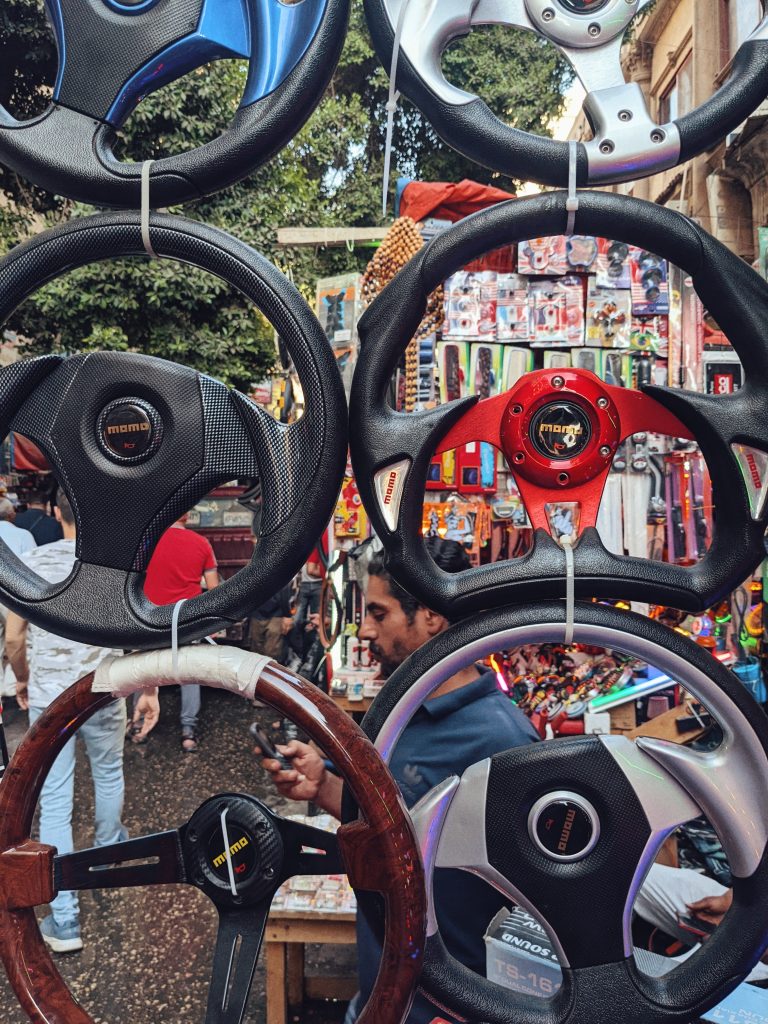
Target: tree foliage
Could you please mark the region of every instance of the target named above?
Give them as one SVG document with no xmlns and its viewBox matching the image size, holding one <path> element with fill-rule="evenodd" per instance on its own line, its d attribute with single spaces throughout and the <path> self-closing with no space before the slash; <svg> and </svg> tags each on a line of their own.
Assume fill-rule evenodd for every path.
<svg viewBox="0 0 768 1024">
<path fill-rule="evenodd" d="M 308 298 L 317 277 L 363 267 L 369 255 L 365 249 L 280 249 L 276 242 L 277 227 L 306 224 L 362 226 L 380 223 L 387 78 L 372 48 L 359 1 L 355 0 L 343 54 L 323 101 L 303 129 L 275 159 L 226 192 L 176 211 L 224 229 L 249 243 L 291 275 Z M 188 363 L 244 388 L 270 368 L 274 357 L 271 329 L 262 316 L 220 281 L 184 266 L 141 259 L 109 262 L 82 268 L 46 286 L 20 308 L 9 325 L 26 339 L 29 352 L 57 351 L 72 352 L 92 348 L 133 349 Z M 446 75 L 455 84 L 481 95 L 496 114 L 520 128 L 543 133 L 560 110 L 567 78 L 562 59 L 534 36 L 501 28 L 478 30 L 452 46 L 443 58 Z M 246 71 L 241 62 L 225 61 L 204 68 L 144 99 L 121 132 L 120 153 L 125 159 L 155 158 L 203 144 L 225 128 L 236 108 Z M 0 8 L 0 102 L 21 119 L 45 108 L 56 72 L 56 49 L 37 0 L 4 0 Z M 402 173 L 425 180 L 458 180 L 464 176 L 510 188 L 515 184 L 469 162 L 442 143 L 415 107 L 402 100 L 397 114 L 392 178 Z M 39 191 L 0 167 L 0 251 L 44 226 L 92 212 L 87 208 Z"/>
</svg>

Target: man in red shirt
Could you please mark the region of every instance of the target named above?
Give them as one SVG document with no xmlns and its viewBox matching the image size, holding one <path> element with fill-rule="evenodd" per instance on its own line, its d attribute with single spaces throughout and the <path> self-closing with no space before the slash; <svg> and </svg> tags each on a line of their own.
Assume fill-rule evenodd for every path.
<svg viewBox="0 0 768 1024">
<path fill-rule="evenodd" d="M 217 586 L 220 581 L 214 552 L 208 540 L 185 527 L 187 516 L 185 512 L 161 537 L 153 553 L 145 575 L 144 591 L 149 600 L 158 605 L 174 604 L 179 600 L 193 598 L 201 593 L 203 579 L 207 590 Z M 181 687 L 181 713 L 182 749 L 188 753 L 196 752 L 198 746 L 197 725 L 201 699 L 199 685 L 192 684 Z"/>
</svg>

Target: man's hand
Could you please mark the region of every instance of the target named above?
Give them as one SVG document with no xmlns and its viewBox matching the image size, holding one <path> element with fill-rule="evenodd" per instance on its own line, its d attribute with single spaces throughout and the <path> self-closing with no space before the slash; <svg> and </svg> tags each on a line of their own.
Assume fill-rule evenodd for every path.
<svg viewBox="0 0 768 1024">
<path fill-rule="evenodd" d="M 287 799 L 302 801 L 313 801 L 334 816 L 339 817 L 341 809 L 341 780 L 328 772 L 322 757 L 315 748 L 307 744 L 295 740 L 285 745 L 277 745 L 276 749 L 291 760 L 294 767 L 290 770 L 282 770 L 280 762 L 266 757 L 262 761 L 262 766 L 270 773 L 272 781 L 279 793 Z M 255 752 L 261 753 L 261 748 L 255 747 Z"/>
<path fill-rule="evenodd" d="M 283 617 L 282 620 L 281 630 L 283 636 L 287 635 L 290 631 L 292 627 L 293 621 L 292 617 Z"/>
<path fill-rule="evenodd" d="M 139 731 L 131 733 L 133 742 L 142 742 L 158 723 L 160 715 L 160 708 L 157 687 L 151 690 L 143 691 L 136 701 L 132 722 L 134 726 L 141 725 Z"/>
<path fill-rule="evenodd" d="M 733 896 L 732 890 L 728 889 L 723 895 L 706 897 L 688 905 L 689 910 L 698 918 L 713 925 L 719 925 L 732 904 Z"/>
<path fill-rule="evenodd" d="M 17 679 L 15 685 L 16 700 L 20 709 L 24 711 L 29 710 L 28 689 L 28 680 L 26 679 L 21 680 Z"/>
</svg>

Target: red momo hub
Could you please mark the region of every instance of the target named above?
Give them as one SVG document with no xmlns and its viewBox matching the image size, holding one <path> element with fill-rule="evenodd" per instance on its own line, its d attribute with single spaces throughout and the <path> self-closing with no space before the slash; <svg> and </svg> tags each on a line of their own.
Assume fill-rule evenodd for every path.
<svg viewBox="0 0 768 1024">
<path fill-rule="evenodd" d="M 620 425 L 617 410 L 603 385 L 588 372 L 559 370 L 527 374 L 508 394 L 509 400 L 500 425 L 501 448 L 517 476 L 554 491 L 570 485 L 583 484 L 593 479 L 609 465 L 620 440 Z"/>
<path fill-rule="evenodd" d="M 601 496 L 611 462 L 621 441 L 652 423 L 656 432 L 691 438 L 690 430 L 666 409 L 639 391 L 605 385 L 592 373 L 581 369 L 538 370 L 525 375 L 505 394 L 478 402 L 448 431 L 437 447 L 438 454 L 474 440 L 488 441 L 503 452 L 513 472 L 533 526 L 551 532 L 546 505 L 556 501 L 576 501 L 581 505 L 580 530 L 596 524 Z"/>
</svg>

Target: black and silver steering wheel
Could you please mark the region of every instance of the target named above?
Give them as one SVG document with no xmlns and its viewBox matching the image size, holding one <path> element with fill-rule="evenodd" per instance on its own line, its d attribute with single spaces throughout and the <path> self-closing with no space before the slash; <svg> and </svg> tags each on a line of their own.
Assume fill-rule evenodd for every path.
<svg viewBox="0 0 768 1024">
<path fill-rule="evenodd" d="M 21 123 L 0 107 L 0 161 L 46 190 L 98 206 L 139 207 L 141 192 L 141 164 L 123 163 L 114 156 L 115 134 L 144 95 L 213 60 L 225 57 L 248 60 L 248 73 L 239 110 L 222 135 L 204 146 L 157 160 L 151 168 L 150 191 L 154 208 L 191 201 L 229 186 L 268 160 L 295 135 L 319 102 L 339 57 L 346 30 L 349 0 L 303 0 L 299 4 L 268 0 L 52 0 L 45 5 L 58 48 L 59 66 L 51 103 L 43 115 Z"/>
<path fill-rule="evenodd" d="M 354 888 L 382 893 L 386 906 L 385 952 L 374 990 L 359 1019 L 361 1024 L 401 1024 L 408 1011 L 423 955 L 426 913 L 423 870 L 411 822 L 392 777 L 359 727 L 318 688 L 263 657 L 234 648 L 184 647 L 175 668 L 171 651 L 156 651 L 109 659 L 58 697 L 24 737 L 0 786 L 0 954 L 12 986 L 29 1018 L 42 1024 L 93 1024 L 93 1018 L 68 990 L 41 937 L 32 908 L 50 901 L 59 890 L 109 889 L 172 884 L 194 886 L 214 902 L 219 919 L 205 1024 L 239 1024 L 243 1019 L 272 899 L 282 883 L 293 875 L 347 873 Z M 148 686 L 199 682 L 265 702 L 296 723 L 327 753 L 361 805 L 363 818 L 333 834 L 280 817 L 248 792 L 222 794 L 205 800 L 189 821 L 177 828 L 111 845 L 59 856 L 54 848 L 31 841 L 30 833 L 40 789 L 58 753 L 84 722 L 116 696 L 126 696 Z"/>
<path fill-rule="evenodd" d="M 768 719 L 731 672 L 691 641 L 646 618 L 598 605 L 575 605 L 574 641 L 621 651 L 662 670 L 702 702 L 724 732 L 718 749 L 704 754 L 665 740 L 607 735 L 577 737 L 513 748 L 469 767 L 460 778 L 451 775 L 411 809 L 427 873 L 429 895 L 434 868 L 458 868 L 482 877 L 514 903 L 526 908 L 544 925 L 561 962 L 563 985 L 551 1000 L 517 995 L 468 970 L 447 954 L 430 904 L 426 955 L 419 988 L 439 1005 L 467 1020 L 498 1024 L 687 1024 L 717 1003 L 749 973 L 765 947 L 768 894 Z M 701 951 L 663 978 L 648 976 L 635 965 L 630 925 L 634 899 L 665 838 L 679 825 L 705 813 L 721 839 L 734 875 L 732 909 Z M 462 668 L 493 653 L 523 645 L 565 641 L 565 604 L 560 602 L 496 610 L 456 624 L 411 656 L 388 680 L 361 724 L 386 762 L 416 709 L 439 685 Z M 366 895 L 360 903 L 373 924 L 377 923 L 377 903 Z M 354 806 L 347 801 L 345 819 L 354 818 Z"/>
<path fill-rule="evenodd" d="M 386 402 L 390 379 L 423 314 L 429 294 L 443 280 L 471 260 L 502 245 L 534 237 L 562 234 L 567 224 L 566 193 L 557 193 L 501 204 L 467 218 L 431 242 L 372 303 L 358 324 L 363 345 L 353 381 L 350 404 L 350 446 L 360 492 L 396 579 L 427 606 L 455 618 L 504 603 L 564 596 L 567 556 L 551 535 L 545 504 L 577 500 L 581 505 L 581 535 L 573 550 L 576 596 L 652 601 L 694 611 L 709 607 L 750 574 L 764 557 L 763 539 L 768 521 L 762 453 L 768 452 L 768 284 L 736 256 L 688 219 L 662 207 L 617 195 L 583 192 L 575 230 L 637 244 L 672 261 L 692 277 L 694 287 L 738 353 L 747 377 L 740 392 L 722 397 L 653 386 L 636 391 L 607 386 L 589 371 L 533 371 L 502 395 L 480 401 L 473 396 L 414 414 L 395 413 Z M 642 429 L 697 440 L 712 477 L 715 512 L 714 536 L 708 554 L 692 568 L 609 553 L 594 529 L 600 498 L 616 449 L 623 439 Z M 450 574 L 439 569 L 428 555 L 421 533 L 423 495 L 432 454 L 472 441 L 484 441 L 503 451 L 535 528 L 533 549 L 522 557 Z M 572 445 L 558 447 L 548 426 L 555 420 L 561 432 L 566 426 Z"/>
<path fill-rule="evenodd" d="M 251 563 L 220 586 L 184 603 L 178 618 L 178 638 L 184 643 L 236 622 L 296 574 L 330 517 L 344 472 L 347 432 L 345 398 L 336 362 L 319 324 L 294 286 L 255 251 L 221 231 L 196 222 L 158 214 L 151 221 L 152 240 L 158 255 L 204 269 L 231 285 L 261 310 L 287 345 L 303 388 L 305 409 L 302 419 L 288 426 L 279 423 L 243 395 L 192 369 L 138 354 L 99 352 L 64 359 L 54 355 L 17 363 L 0 371 L 0 435 L 14 430 L 39 444 L 71 501 L 77 522 L 77 563 L 69 579 L 57 584 L 45 583 L 2 544 L 0 563 L 0 593 L 4 604 L 48 630 L 87 643 L 130 648 L 157 647 L 169 643 L 172 608 L 152 605 L 143 594 L 143 575 L 156 542 L 167 527 L 217 485 L 238 478 L 258 480 L 262 499 Z M 68 270 L 98 260 L 144 254 L 139 213 L 123 212 L 76 220 L 17 247 L 0 264 L 0 324 L 30 293 Z"/>
<path fill-rule="evenodd" d="M 380 61 L 389 72 L 396 32 L 400 28 L 396 86 L 420 108 L 445 142 L 473 161 L 516 178 L 564 188 L 569 183 L 569 145 L 516 129 L 496 117 L 482 99 L 453 86 L 442 74 L 441 57 L 449 42 L 479 26 L 496 24 L 530 30 L 553 43 L 569 61 L 587 93 L 584 110 L 593 130 L 593 140 L 578 144 L 578 184 L 584 186 L 632 180 L 681 164 L 718 143 L 756 110 L 768 93 L 768 16 L 735 54 L 729 79 L 705 104 L 669 123 L 660 125 L 652 118 L 639 85 L 625 81 L 619 57 L 626 28 L 650 0 L 506 0 L 459 0 L 453 3 L 429 3 L 424 0 L 365 0 L 366 16 Z"/>
</svg>

